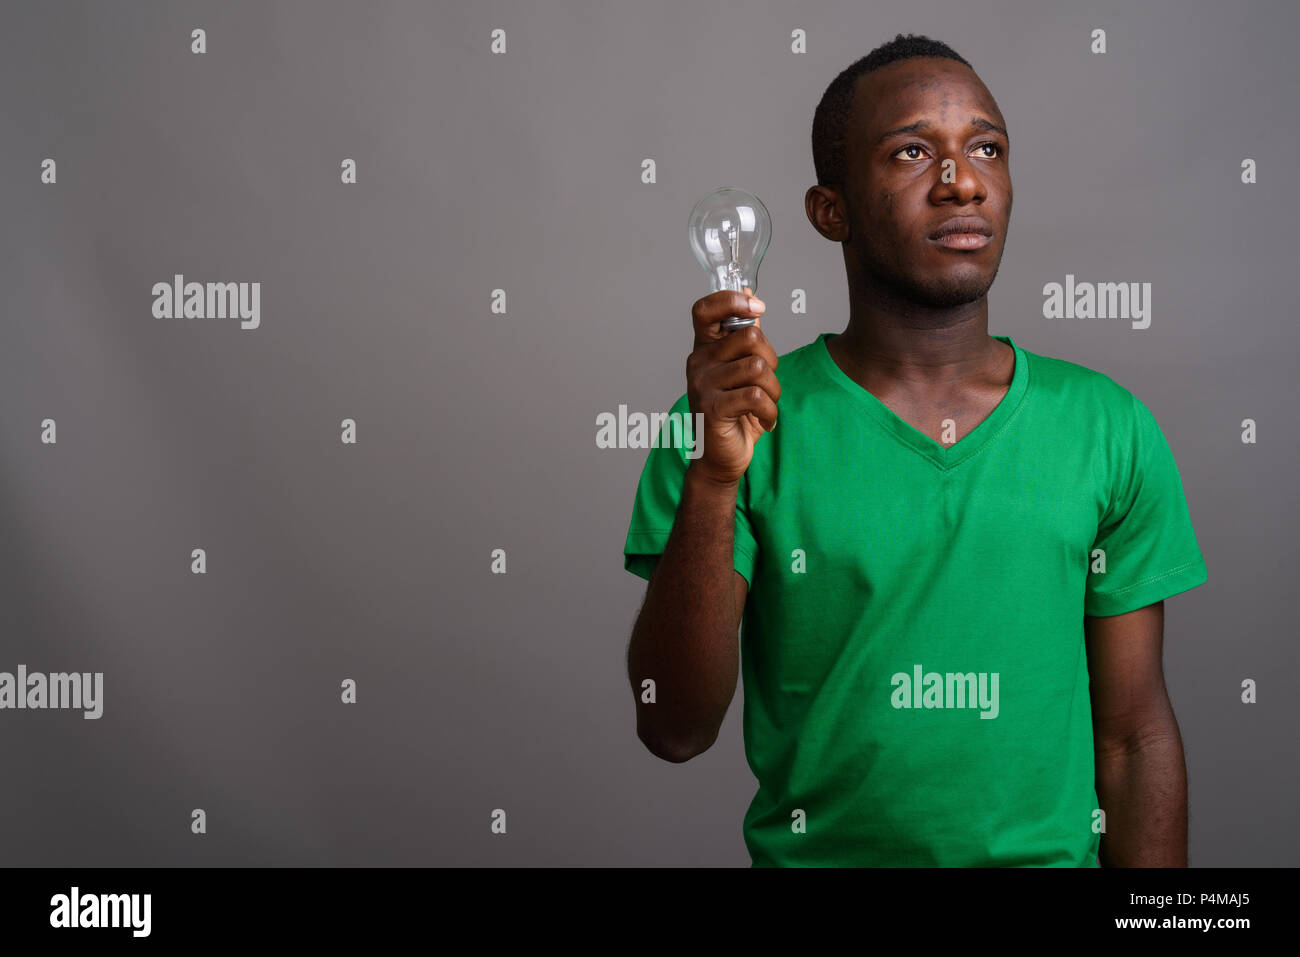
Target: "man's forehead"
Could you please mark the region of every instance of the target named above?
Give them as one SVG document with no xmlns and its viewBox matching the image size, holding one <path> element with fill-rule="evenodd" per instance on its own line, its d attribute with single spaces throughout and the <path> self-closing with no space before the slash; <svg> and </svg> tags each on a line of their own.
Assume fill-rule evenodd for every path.
<svg viewBox="0 0 1300 957">
<path fill-rule="evenodd" d="M 853 107 L 852 135 L 861 141 L 863 137 L 914 122 L 926 115 L 964 123 L 970 116 L 984 114 L 997 123 L 1002 119 L 990 93 L 971 69 L 956 61 L 932 58 L 913 58 L 888 65 L 858 78 Z"/>
</svg>

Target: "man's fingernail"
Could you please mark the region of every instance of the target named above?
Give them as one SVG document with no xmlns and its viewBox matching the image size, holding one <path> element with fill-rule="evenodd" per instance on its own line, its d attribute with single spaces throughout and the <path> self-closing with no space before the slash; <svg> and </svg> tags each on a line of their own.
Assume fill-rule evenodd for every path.
<svg viewBox="0 0 1300 957">
<path fill-rule="evenodd" d="M 765 305 L 762 300 L 754 297 L 749 297 L 749 306 L 751 311 L 760 312 L 765 311 Z"/>
</svg>

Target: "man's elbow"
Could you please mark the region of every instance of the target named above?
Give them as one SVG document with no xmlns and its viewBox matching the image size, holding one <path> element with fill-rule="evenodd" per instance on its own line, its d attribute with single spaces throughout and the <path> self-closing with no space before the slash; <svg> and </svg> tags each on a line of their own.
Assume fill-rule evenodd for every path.
<svg viewBox="0 0 1300 957">
<path fill-rule="evenodd" d="M 710 748 L 716 739 L 716 735 L 705 741 L 665 741 L 640 732 L 638 736 L 648 751 L 655 756 L 665 761 L 678 764 L 687 762 Z"/>
</svg>

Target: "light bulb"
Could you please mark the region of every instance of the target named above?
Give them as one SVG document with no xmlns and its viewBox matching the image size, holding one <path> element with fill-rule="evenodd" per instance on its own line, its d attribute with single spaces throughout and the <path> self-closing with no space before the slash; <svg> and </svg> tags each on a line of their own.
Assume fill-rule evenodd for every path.
<svg viewBox="0 0 1300 957">
<path fill-rule="evenodd" d="M 752 293 L 757 287 L 757 274 L 771 237 L 771 219 L 766 207 L 757 197 L 742 189 L 723 187 L 711 192 L 698 202 L 690 214 L 688 232 L 692 252 L 710 277 L 712 291 L 728 290 L 743 291 L 747 286 Z M 752 317 L 732 317 L 721 322 L 723 329 L 728 331 L 755 324 Z"/>
</svg>

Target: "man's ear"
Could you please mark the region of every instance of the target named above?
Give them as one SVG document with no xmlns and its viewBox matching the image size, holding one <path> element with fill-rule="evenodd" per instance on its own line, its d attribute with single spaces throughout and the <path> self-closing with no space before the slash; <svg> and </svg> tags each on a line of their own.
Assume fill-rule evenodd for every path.
<svg viewBox="0 0 1300 957">
<path fill-rule="evenodd" d="M 845 242 L 851 237 L 842 193 L 838 188 L 819 185 L 814 185 L 808 189 L 805 195 L 805 211 L 810 222 L 820 235 L 829 240 L 836 242 Z"/>
</svg>

